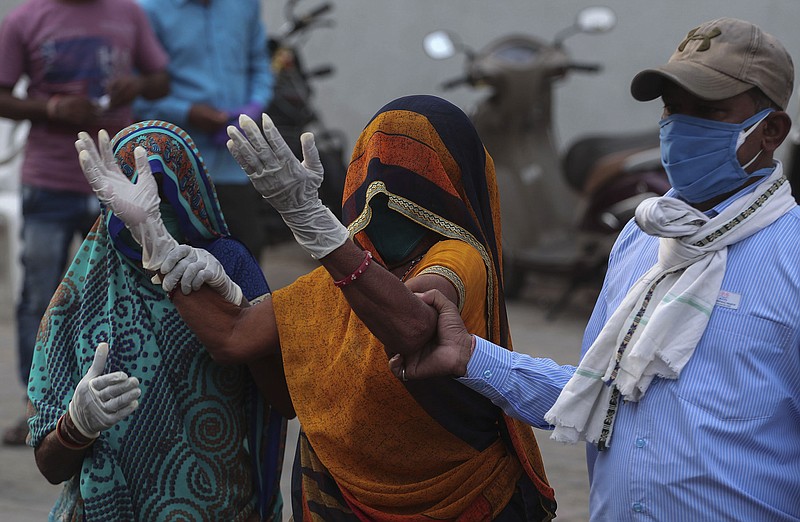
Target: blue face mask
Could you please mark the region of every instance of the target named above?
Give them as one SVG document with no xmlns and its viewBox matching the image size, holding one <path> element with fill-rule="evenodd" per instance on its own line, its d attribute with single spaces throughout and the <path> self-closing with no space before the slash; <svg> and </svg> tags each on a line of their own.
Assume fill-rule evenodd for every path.
<svg viewBox="0 0 800 522">
<path fill-rule="evenodd" d="M 682 198 L 691 203 L 699 203 L 738 189 L 750 175 L 745 171 L 760 155 L 761 151 L 744 166 L 739 163 L 736 153 L 749 134 L 774 110 L 766 109 L 739 124 L 721 122 L 677 114 L 668 117 L 660 121 L 660 142 L 662 163 L 672 186 Z"/>
</svg>

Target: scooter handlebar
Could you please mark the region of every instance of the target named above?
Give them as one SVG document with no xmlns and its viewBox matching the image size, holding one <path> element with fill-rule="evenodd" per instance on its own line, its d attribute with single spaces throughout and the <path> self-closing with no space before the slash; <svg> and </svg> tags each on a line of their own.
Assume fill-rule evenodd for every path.
<svg viewBox="0 0 800 522">
<path fill-rule="evenodd" d="M 335 70 L 333 66 L 329 65 L 322 65 L 310 70 L 306 72 L 306 78 L 321 78 L 332 75 Z"/>
<path fill-rule="evenodd" d="M 327 2 L 320 5 L 308 13 L 295 19 L 288 34 L 292 34 L 302 30 L 314 22 L 322 15 L 329 11 L 333 8 L 333 3 Z"/>
<path fill-rule="evenodd" d="M 601 64 L 593 63 L 570 63 L 565 69 L 576 71 L 583 72 L 600 72 L 603 68 Z"/>
<path fill-rule="evenodd" d="M 463 77 L 459 77 L 448 80 L 441 83 L 440 86 L 443 90 L 449 90 L 458 87 L 462 85 L 466 85 L 471 84 L 472 80 L 468 77 L 464 76 Z"/>
</svg>

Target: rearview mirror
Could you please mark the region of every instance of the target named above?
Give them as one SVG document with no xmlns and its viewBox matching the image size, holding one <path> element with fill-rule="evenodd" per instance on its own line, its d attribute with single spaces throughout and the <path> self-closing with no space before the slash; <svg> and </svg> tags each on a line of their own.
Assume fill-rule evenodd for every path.
<svg viewBox="0 0 800 522">
<path fill-rule="evenodd" d="M 438 30 L 425 35 L 423 42 L 423 46 L 425 51 L 428 56 L 434 59 L 444 59 L 452 57 L 456 54 L 456 46 L 451 36 L 445 30 Z"/>
<path fill-rule="evenodd" d="M 610 31 L 616 24 L 616 14 L 612 9 L 602 6 L 594 6 L 585 8 L 578 13 L 575 24 L 580 31 L 586 33 L 602 33 Z"/>
</svg>

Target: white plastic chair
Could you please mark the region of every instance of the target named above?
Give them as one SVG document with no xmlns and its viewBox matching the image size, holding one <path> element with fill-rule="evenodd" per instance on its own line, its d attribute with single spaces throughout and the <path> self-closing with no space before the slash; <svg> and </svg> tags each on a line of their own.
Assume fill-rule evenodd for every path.
<svg viewBox="0 0 800 522">
<path fill-rule="evenodd" d="M 29 126 L 28 122 L 14 122 L 0 118 L 0 160 L 0 198 L 0 279 L 4 295 L 3 303 L 12 303 L 12 306 L 0 306 L 0 316 L 11 317 L 19 295 L 22 275 L 20 260 L 21 197 L 19 187 L 19 171 L 21 166 L 23 145 Z"/>
</svg>

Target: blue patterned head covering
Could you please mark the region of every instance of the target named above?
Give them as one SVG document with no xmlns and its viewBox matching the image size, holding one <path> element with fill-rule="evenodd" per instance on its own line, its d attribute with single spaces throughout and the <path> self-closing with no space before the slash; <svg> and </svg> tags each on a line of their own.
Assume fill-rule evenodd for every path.
<svg viewBox="0 0 800 522">
<path fill-rule="evenodd" d="M 274 454 L 282 441 L 279 422 L 269 437 L 262 421 L 269 412 L 258 396 L 246 366 L 218 366 L 186 325 L 160 285 L 153 284 L 139 263 L 141 251 L 121 221 L 106 207 L 83 242 L 50 303 L 38 331 L 28 390 L 36 414 L 29 420 L 32 446 L 39 444 L 65 412 L 78 382 L 91 365 L 98 342 L 107 342 L 110 348 L 105 372 L 122 371 L 139 379 L 142 393 L 138 410 L 100 435 L 82 463 L 80 473 L 68 481 L 51 514 L 51 520 L 233 520 L 258 508 L 257 503 L 280 502 L 279 492 L 266 488 L 247 448 L 264 448 L 267 439 Z M 269 291 L 258 263 L 244 246 L 229 237 L 212 182 L 193 143 L 183 130 L 166 122 L 148 121 L 129 126 L 112 139 L 113 150 L 123 172 L 135 182 L 134 147 L 144 146 L 162 193 L 162 212 L 173 212 L 180 226 L 181 241 L 209 249 L 250 300 Z M 274 479 L 275 470 L 264 470 Z"/>
<path fill-rule="evenodd" d="M 138 179 L 133 151 L 137 147 L 142 147 L 146 150 L 151 170 L 158 180 L 160 194 L 165 203 L 162 207 L 162 214 L 171 211 L 177 221 L 182 237 L 175 238 L 180 242 L 199 245 L 229 234 L 214 188 L 201 156 L 190 136 L 177 125 L 157 120 L 149 120 L 130 125 L 116 134 L 112 140 L 112 150 L 123 173 L 134 182 Z M 133 260 L 141 261 L 141 249 L 130 237 L 123 222 L 106 208 L 106 222 L 117 249 Z"/>
</svg>

